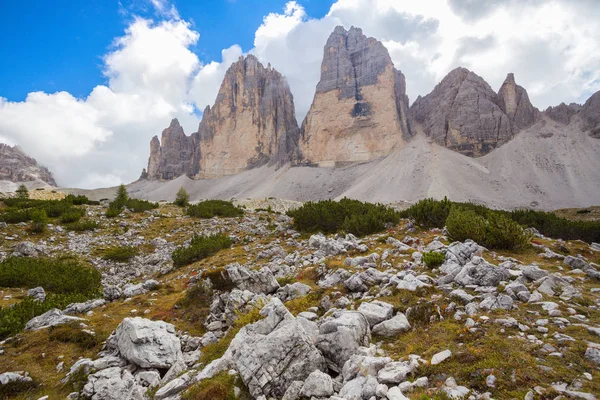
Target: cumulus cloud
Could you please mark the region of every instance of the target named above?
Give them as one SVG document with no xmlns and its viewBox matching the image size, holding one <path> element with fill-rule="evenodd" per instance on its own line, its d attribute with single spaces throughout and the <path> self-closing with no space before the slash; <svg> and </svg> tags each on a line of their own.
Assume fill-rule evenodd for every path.
<svg viewBox="0 0 600 400">
<path fill-rule="evenodd" d="M 54 171 L 60 184 L 92 188 L 135 180 L 147 160 L 149 139 L 167 126 L 171 118 L 178 117 L 187 133 L 197 130 L 201 109 L 213 104 L 225 72 L 244 52 L 254 54 L 265 64 L 269 63 L 286 77 L 294 96 L 298 122 L 302 121 L 311 104 L 319 77 L 324 45 L 335 25 L 362 27 L 364 34 L 380 39 L 389 51 L 394 63 L 406 76 L 408 96 L 412 102 L 419 95 L 427 94 L 449 71 L 458 66 L 469 68 L 481 76 L 497 91 L 508 72 L 514 72 L 518 83 L 527 89 L 534 105 L 543 108 L 563 102 L 582 102 L 600 88 L 600 10 L 595 0 L 492 0 L 483 2 L 471 0 L 337 0 L 323 18 L 311 19 L 302 6 L 302 0 L 288 2 L 282 10 L 273 10 L 256 29 L 253 48 L 243 49 L 234 43 L 222 51 L 220 59 L 202 64 L 192 50 L 198 41 L 205 40 L 184 19 L 194 16 L 180 16 L 172 2 L 165 0 L 147 0 L 159 18 L 159 22 L 134 17 L 122 37 L 116 38 L 109 52 L 103 58 L 103 70 L 108 84 L 95 87 L 86 98 L 76 98 L 66 92 L 48 93 L 30 93 L 22 103 L 0 98 L 0 141 L 18 144 Z"/>
<path fill-rule="evenodd" d="M 138 18 L 133 21 L 123 36 L 116 39 L 111 50 L 104 58 L 104 73 L 108 79 L 108 85 L 97 85 L 85 99 L 79 99 L 66 92 L 49 93 L 31 92 L 23 102 L 12 102 L 5 99 L 0 102 L 0 131 L 8 142 L 18 143 L 30 154 L 53 170 L 60 185 L 90 188 L 135 180 L 147 160 L 149 138 L 167 125 L 171 118 L 177 117 L 187 131 L 195 130 L 199 122 L 189 97 L 191 78 L 201 67 L 198 57 L 188 49 L 198 41 L 198 33 L 192 30 L 189 24 L 180 20 L 169 20 L 157 23 Z"/>
</svg>

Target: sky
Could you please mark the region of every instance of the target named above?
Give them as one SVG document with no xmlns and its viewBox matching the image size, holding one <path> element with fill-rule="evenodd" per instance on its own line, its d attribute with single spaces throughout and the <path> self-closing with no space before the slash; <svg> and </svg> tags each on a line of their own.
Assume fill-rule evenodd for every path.
<svg viewBox="0 0 600 400">
<path fill-rule="evenodd" d="M 600 4 L 595 0 L 268 0 L 87 0 L 83 2 L 32 0 L 25 2 L 2 2 L 0 9 L 0 89 L 0 142 L 18 145 L 53 172 L 59 186 L 88 188 L 103 187 L 134 181 L 147 163 L 150 139 L 168 126 L 171 119 L 177 117 L 188 135 L 197 130 L 203 108 L 213 104 L 226 69 L 241 56 L 250 53 L 279 70 L 287 79 L 294 97 L 299 124 L 309 109 L 318 80 L 324 44 L 336 25 L 361 27 L 364 33 L 384 42 L 396 67 L 405 74 L 410 103 L 419 95 L 427 95 L 452 68 L 463 66 L 483 77 L 497 91 L 509 72 L 515 73 L 516 82 L 526 88 L 534 105 L 541 109 L 564 102 L 582 103 L 600 88 Z"/>
</svg>

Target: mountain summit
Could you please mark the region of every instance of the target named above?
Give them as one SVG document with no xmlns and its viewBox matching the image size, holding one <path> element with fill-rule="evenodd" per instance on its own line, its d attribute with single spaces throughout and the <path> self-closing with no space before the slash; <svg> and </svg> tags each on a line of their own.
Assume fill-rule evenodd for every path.
<svg viewBox="0 0 600 400">
<path fill-rule="evenodd" d="M 365 161 L 386 155 L 393 149 L 401 145 L 410 135 L 410 128 L 408 118 L 408 99 L 405 93 L 405 77 L 400 71 L 396 70 L 387 50 L 380 41 L 365 36 L 359 28 L 351 27 L 348 31 L 338 25 L 330 36 L 325 46 L 321 70 L 321 75 L 311 107 L 302 125 L 300 147 L 303 162 L 322 165 L 333 165 L 350 162 Z"/>
<path fill-rule="evenodd" d="M 35 159 L 24 153 L 22 149 L 17 146 L 12 146 L 0 143 L 0 181 L 8 181 L 16 183 L 35 181 L 40 180 L 51 186 L 57 186 L 52 174 L 47 168 L 39 165 Z"/>
</svg>

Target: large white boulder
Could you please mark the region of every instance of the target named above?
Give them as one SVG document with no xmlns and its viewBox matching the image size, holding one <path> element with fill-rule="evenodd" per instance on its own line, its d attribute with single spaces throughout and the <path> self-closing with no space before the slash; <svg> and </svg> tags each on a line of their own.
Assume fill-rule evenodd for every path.
<svg viewBox="0 0 600 400">
<path fill-rule="evenodd" d="M 137 366 L 144 368 L 169 368 L 180 359 L 182 358 L 181 346 L 179 338 L 175 334 L 175 329 L 173 325 L 162 321 L 153 321 L 138 317 L 133 318 L 125 318 L 118 326 L 115 333 L 117 345 L 121 356 Z"/>
</svg>

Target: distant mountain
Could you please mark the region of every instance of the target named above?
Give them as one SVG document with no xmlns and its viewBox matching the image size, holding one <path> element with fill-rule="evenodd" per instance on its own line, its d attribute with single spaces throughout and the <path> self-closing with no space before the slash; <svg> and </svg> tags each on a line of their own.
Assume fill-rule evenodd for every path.
<svg viewBox="0 0 600 400">
<path fill-rule="evenodd" d="M 254 56 L 242 57 L 229 68 L 213 107 L 206 107 L 198 132 L 187 137 L 176 119 L 163 131 L 161 140 L 152 138 L 148 170 L 143 172 L 139 196 L 168 198 L 171 185 L 144 185 L 144 181 L 172 180 L 183 175 L 200 181 L 198 185 L 189 185 L 200 197 L 271 196 L 299 200 L 330 198 L 343 195 L 374 201 L 415 201 L 425 196 L 442 197 L 447 194 L 456 200 L 480 201 L 493 206 L 518 207 L 537 205 L 546 209 L 556 206 L 584 206 L 597 203 L 600 195 L 600 91 L 582 105 L 564 103 L 541 112 L 532 104 L 525 88 L 517 84 L 511 72 L 497 92 L 479 75 L 462 67 L 452 70 L 428 95 L 418 97 L 409 108 L 404 75 L 393 64 L 387 50 L 380 41 L 365 36 L 360 29 L 353 27 L 347 30 L 339 25 L 331 34 L 325 45 L 320 77 L 312 104 L 300 128 L 296 122 L 292 95 L 283 76 L 269 66 L 265 68 Z"/>
<path fill-rule="evenodd" d="M 51 186 L 57 186 L 52 174 L 47 168 L 39 165 L 35 159 L 24 153 L 22 149 L 17 146 L 12 146 L 0 143 L 0 181 L 8 181 L 16 183 L 38 181 L 42 181 Z"/>
</svg>

